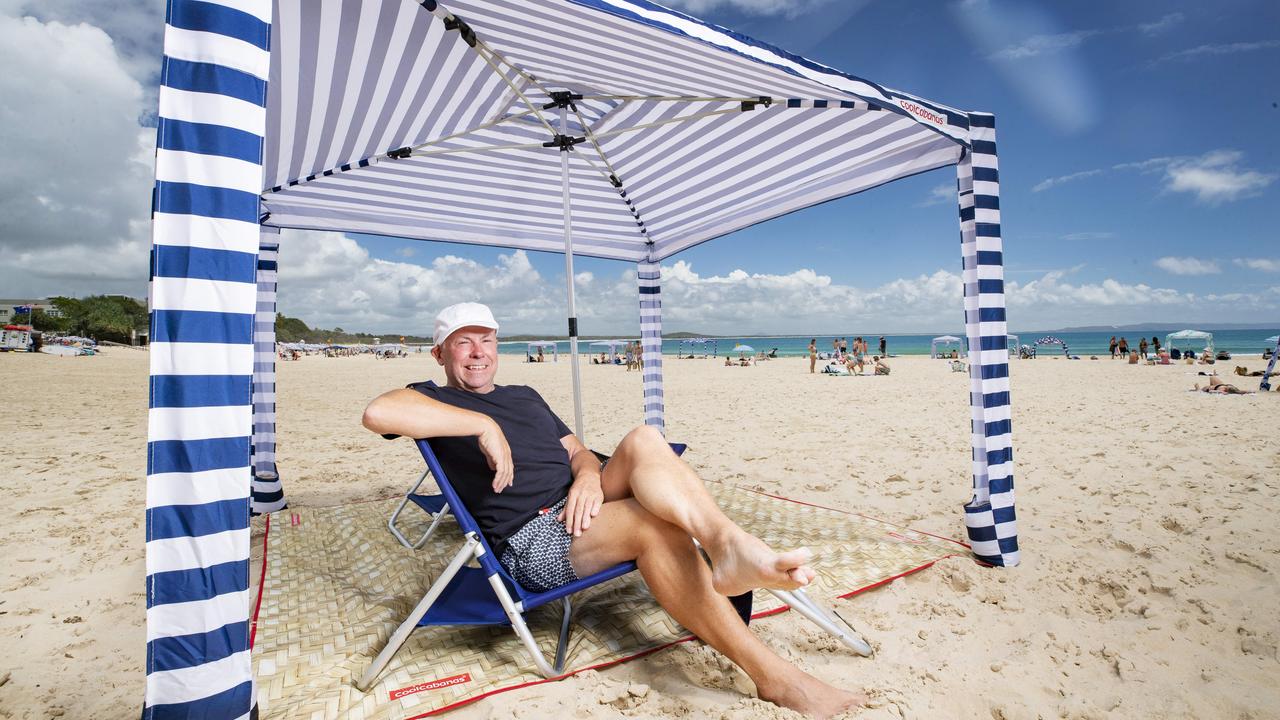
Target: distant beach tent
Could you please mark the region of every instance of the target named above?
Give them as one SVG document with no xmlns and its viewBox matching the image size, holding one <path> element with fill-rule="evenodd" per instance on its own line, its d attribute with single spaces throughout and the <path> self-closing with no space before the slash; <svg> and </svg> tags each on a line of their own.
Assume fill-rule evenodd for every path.
<svg viewBox="0 0 1280 720">
<path fill-rule="evenodd" d="M 939 357 L 937 349 L 941 344 L 944 348 L 950 346 L 960 346 L 962 339 L 956 336 L 948 335 L 944 335 L 933 338 L 931 342 L 931 348 L 930 357 L 935 358 Z"/>
<path fill-rule="evenodd" d="M 677 347 L 677 357 L 694 357 L 698 355 L 704 357 L 717 355 L 717 340 L 708 338 L 687 338 L 679 340 Z"/>
<path fill-rule="evenodd" d="M 1165 346 L 1171 349 L 1179 345 L 1184 349 L 1196 350 L 1207 347 L 1211 352 L 1214 346 L 1212 333 L 1190 329 L 1167 334 Z"/>
<path fill-rule="evenodd" d="M 1061 346 L 1065 355 L 1069 356 L 1069 350 L 1065 341 L 1054 336 L 1045 336 L 1035 341 L 1034 346 L 1040 346 L 1057 345 Z"/>
<path fill-rule="evenodd" d="M 748 345 L 739 343 L 734 346 L 731 350 L 731 352 L 736 352 L 742 355 L 755 352 L 754 348 Z"/>
<path fill-rule="evenodd" d="M 527 356 L 530 358 L 536 357 L 539 349 L 551 348 L 553 358 L 553 362 L 558 362 L 558 343 L 554 341 L 534 341 L 527 344 Z"/>
<path fill-rule="evenodd" d="M 994 565 L 1018 564 L 1006 352 L 980 349 L 1006 332 L 995 117 L 956 109 L 876 84 L 642 0 L 370 0 L 314 6 L 301 0 L 170 0 L 167 5 L 158 117 L 150 275 L 151 365 L 146 490 L 148 659 L 144 716 L 242 717 L 253 704 L 248 635 L 249 518 L 256 458 L 275 449 L 274 311 L 277 263 L 308 254 L 304 236 L 280 249 L 280 227 L 372 234 L 564 253 L 570 350 L 576 356 L 578 337 L 573 265 L 575 254 L 636 263 L 644 367 L 642 391 L 645 423 L 664 429 L 661 263 L 684 250 L 776 217 L 938 168 L 956 167 L 966 333 L 969 346 L 972 495 L 963 512 L 970 545 L 977 558 Z M 584 438 L 579 366 L 572 362 L 575 428 Z"/>
<path fill-rule="evenodd" d="M 624 347 L 635 340 L 613 339 L 609 340 L 595 341 L 589 345 L 593 348 L 600 348 L 600 352 L 608 352 L 609 360 L 612 364 L 614 356 L 618 353 L 618 348 Z"/>
<path fill-rule="evenodd" d="M 1274 345 L 1280 342 L 1280 335 L 1276 335 L 1265 339 L 1263 342 L 1267 345 Z"/>
</svg>

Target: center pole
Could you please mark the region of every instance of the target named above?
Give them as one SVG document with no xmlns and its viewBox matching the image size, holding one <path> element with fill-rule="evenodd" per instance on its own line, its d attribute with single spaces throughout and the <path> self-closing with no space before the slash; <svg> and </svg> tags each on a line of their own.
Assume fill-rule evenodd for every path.
<svg viewBox="0 0 1280 720">
<path fill-rule="evenodd" d="M 580 382 L 580 369 L 578 359 L 578 333 L 576 312 L 572 233 L 571 228 L 571 206 L 569 176 L 569 145 L 561 145 L 560 152 L 562 183 L 563 224 L 565 250 L 565 261 L 568 304 L 568 329 L 570 349 L 575 421 L 575 433 L 582 442 L 586 443 L 583 426 L 583 417 Z M 559 129 L 561 136 L 567 136 L 567 113 L 568 109 L 567 104 L 560 106 Z"/>
</svg>

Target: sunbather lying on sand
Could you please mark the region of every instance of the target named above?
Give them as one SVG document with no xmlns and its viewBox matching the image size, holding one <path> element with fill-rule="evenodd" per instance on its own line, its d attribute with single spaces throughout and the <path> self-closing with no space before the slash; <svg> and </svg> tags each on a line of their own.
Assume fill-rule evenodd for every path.
<svg viewBox="0 0 1280 720">
<path fill-rule="evenodd" d="M 1209 376 L 1206 385 L 1202 387 L 1197 382 L 1194 389 L 1203 392 L 1225 394 L 1253 394 L 1247 391 L 1244 391 L 1233 385 L 1225 382 L 1216 376 Z"/>
</svg>

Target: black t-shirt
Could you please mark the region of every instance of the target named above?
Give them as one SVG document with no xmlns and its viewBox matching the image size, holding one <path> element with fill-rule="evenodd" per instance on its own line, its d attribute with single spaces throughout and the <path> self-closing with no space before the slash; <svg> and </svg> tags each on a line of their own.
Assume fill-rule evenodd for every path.
<svg viewBox="0 0 1280 720">
<path fill-rule="evenodd" d="M 427 381 L 407 386 L 439 402 L 488 415 L 500 426 L 510 447 L 514 469 L 514 482 L 500 493 L 494 493 L 492 487 L 494 471 L 490 469 L 476 437 L 436 437 L 429 441 L 445 473 L 486 536 L 497 556 L 501 556 L 508 538 L 543 509 L 554 505 L 566 496 L 572 480 L 568 454 L 560 439 L 573 433 L 535 390 L 526 386 L 495 386 L 491 393 L 481 394 L 440 386 Z"/>
</svg>

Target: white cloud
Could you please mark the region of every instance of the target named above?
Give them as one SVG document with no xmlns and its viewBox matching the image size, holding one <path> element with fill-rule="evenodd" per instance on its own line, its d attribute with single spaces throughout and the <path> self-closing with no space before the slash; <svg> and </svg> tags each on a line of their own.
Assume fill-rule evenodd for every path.
<svg viewBox="0 0 1280 720">
<path fill-rule="evenodd" d="M 1005 61 L 1015 61 L 1046 54 L 1050 54 L 1078 47 L 1086 40 L 1103 33 L 1099 30 L 1084 30 L 1071 32 L 1051 34 L 1041 34 L 1033 35 L 1015 44 L 1009 45 L 989 55 L 990 59 Z"/>
<path fill-rule="evenodd" d="M 1164 191 L 1193 193 L 1199 201 L 1210 206 L 1257 196 L 1280 176 L 1242 167 L 1243 153 L 1235 150 L 1214 150 L 1199 156 L 1159 157 L 1141 161 L 1113 165 L 1113 170 L 1136 170 L 1146 173 L 1163 172 Z"/>
<path fill-rule="evenodd" d="M 1071 308 L 1098 307 L 1169 305 L 1187 302 L 1188 297 L 1175 290 L 1151 287 L 1145 284 L 1126 284 L 1110 278 L 1096 283 L 1071 284 L 1062 280 L 1070 271 L 1054 271 L 1045 274 L 1042 278 L 1022 284 L 1011 282 L 1006 285 L 1010 310 L 1049 307 L 1070 317 Z M 1028 324 L 1024 316 L 1019 325 Z"/>
<path fill-rule="evenodd" d="M 954 183 L 945 183 L 936 186 L 931 189 L 927 198 L 916 205 L 918 207 L 925 207 L 943 204 L 953 204 L 957 203 L 957 189 Z"/>
<path fill-rule="evenodd" d="M 1158 259 L 1154 262 L 1155 266 L 1171 274 L 1183 276 L 1192 276 L 1214 274 L 1218 274 L 1222 271 L 1214 260 L 1204 260 L 1192 257 L 1184 257 L 1166 256 Z"/>
<path fill-rule="evenodd" d="M 1159 35 L 1180 24 L 1184 21 L 1185 17 L 1183 13 L 1179 12 L 1173 12 L 1165 15 L 1155 21 L 1147 23 L 1143 23 L 1138 26 L 1140 31 L 1145 34 L 1151 36 Z"/>
<path fill-rule="evenodd" d="M 1069 233 L 1061 236 L 1060 239 L 1070 242 L 1109 239 L 1115 237 L 1115 233 L 1103 231 L 1086 231 L 1082 232 Z"/>
<path fill-rule="evenodd" d="M 824 6 L 831 4 L 834 0 L 667 0 L 663 5 L 695 15 L 723 9 L 737 10 L 751 15 L 764 16 L 780 15 L 788 18 L 792 18 L 809 13 Z"/>
<path fill-rule="evenodd" d="M 1097 169 L 1092 169 L 1062 176 L 1045 179 L 1032 187 L 1032 192 L 1040 192 L 1065 183 L 1099 175 L 1103 173 L 1103 170 Z"/>
<path fill-rule="evenodd" d="M 1242 153 L 1235 151 L 1214 151 L 1199 157 L 1173 161 L 1166 167 L 1166 189 L 1175 192 L 1189 192 L 1194 194 L 1200 202 L 1213 205 L 1255 196 L 1279 177 L 1272 173 L 1264 173 L 1239 167 Z"/>
<path fill-rule="evenodd" d="M 1233 262 L 1238 266 L 1254 270 L 1266 272 L 1280 272 L 1280 259 L 1254 258 L 1236 258 Z"/>
<path fill-rule="evenodd" d="M 1245 42 L 1214 44 L 1206 44 L 1162 56 L 1153 62 L 1152 65 L 1172 61 L 1187 61 L 1207 57 L 1223 56 L 1269 49 L 1280 47 L 1280 41 L 1266 41 L 1262 42 Z"/>
<path fill-rule="evenodd" d="M 408 258 L 413 257 L 416 253 L 415 248 L 408 246 L 398 248 L 395 252 L 396 255 L 403 258 Z"/>
<path fill-rule="evenodd" d="M 7 161 L 0 179 L 0 249 L 8 256 L 0 272 L 0 285 L 30 294 L 52 291 L 79 293 L 109 291 L 141 295 L 145 290 L 154 131 L 137 124 L 146 98 L 141 84 L 128 73 L 108 34 L 87 24 L 73 25 L 0 15 L 0 95 L 6 99 L 0 109 L 0 153 Z"/>
</svg>

